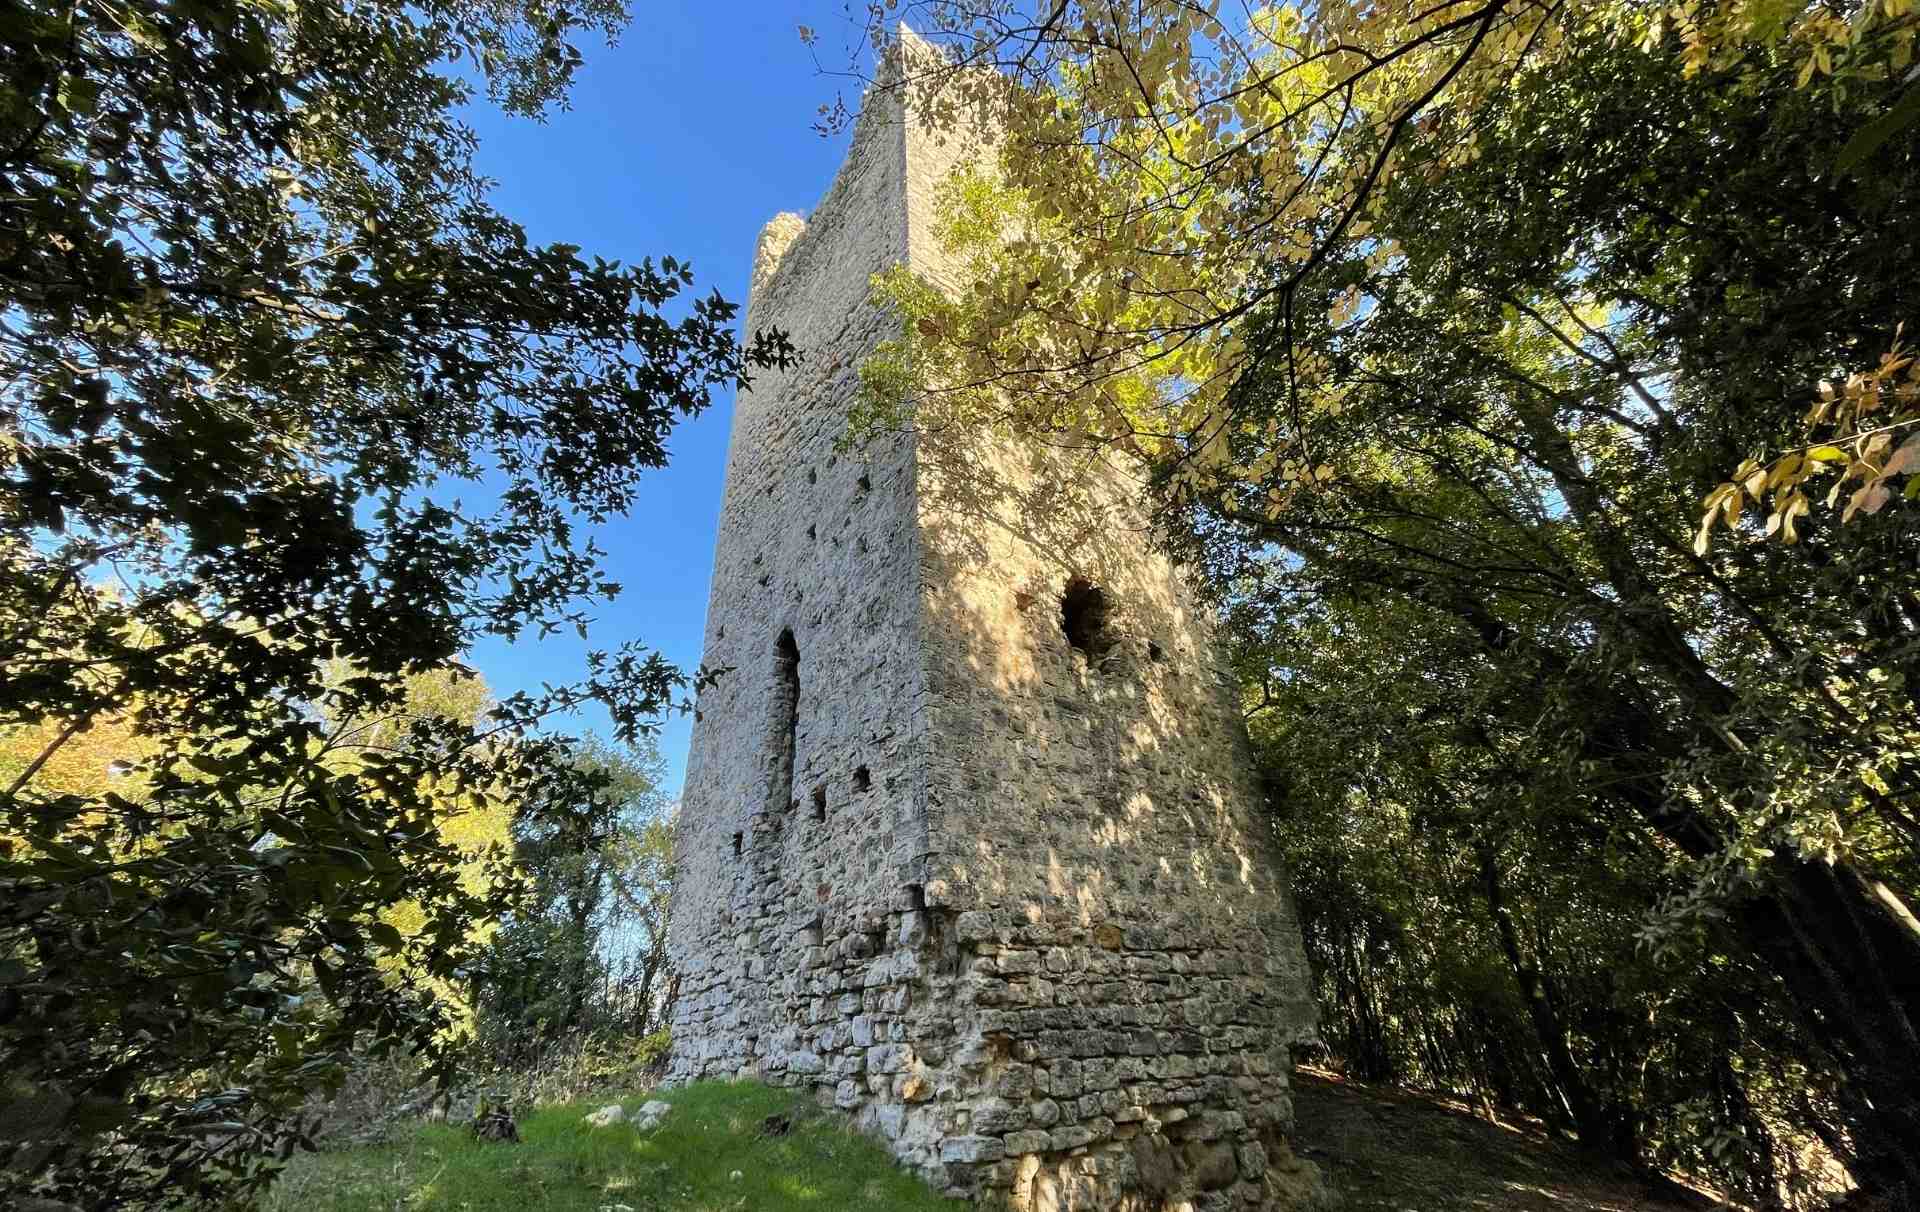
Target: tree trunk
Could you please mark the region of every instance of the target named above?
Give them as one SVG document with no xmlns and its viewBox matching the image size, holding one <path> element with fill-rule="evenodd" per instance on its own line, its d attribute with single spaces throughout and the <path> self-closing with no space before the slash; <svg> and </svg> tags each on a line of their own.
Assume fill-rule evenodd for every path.
<svg viewBox="0 0 1920 1212">
<path fill-rule="evenodd" d="M 1901 1207 L 1901 1199 L 1920 1203 L 1920 1053 L 1914 1025 L 1920 1004 L 1920 938 L 1864 888 L 1865 881 L 1848 868 L 1784 859 L 1776 861 L 1775 893 L 1738 906 L 1736 922 L 1772 964 L 1801 1012 L 1804 1025 L 1835 1057 L 1847 1080 L 1848 1128 L 1854 1144 L 1849 1166 L 1864 1189 Z"/>
<path fill-rule="evenodd" d="M 1520 948 L 1519 933 L 1507 906 L 1494 853 L 1488 845 L 1477 846 L 1483 892 L 1505 954 L 1519 986 L 1541 1048 L 1554 1081 L 1565 1100 L 1581 1142 L 1592 1150 L 1604 1151 L 1636 1164 L 1640 1161 L 1638 1145 L 1623 1129 L 1622 1117 L 1612 1114 L 1590 1085 L 1572 1053 L 1558 1007 L 1550 997 L 1541 973 Z"/>
</svg>

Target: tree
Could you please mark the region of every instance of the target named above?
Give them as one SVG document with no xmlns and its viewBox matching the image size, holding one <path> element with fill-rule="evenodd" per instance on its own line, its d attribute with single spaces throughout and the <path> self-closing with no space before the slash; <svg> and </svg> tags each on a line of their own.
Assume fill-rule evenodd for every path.
<svg viewBox="0 0 1920 1212">
<path fill-rule="evenodd" d="M 643 1036 L 657 1025 L 654 1012 L 665 962 L 665 913 L 671 892 L 672 827 L 659 786 L 665 766 L 650 738 L 621 749 L 590 737 L 578 748 L 573 761 L 585 777 L 584 794 L 527 801 L 518 806 L 512 829 L 515 859 L 530 887 L 494 940 L 477 991 L 498 1060 L 524 1059 L 542 1046 L 585 1032 L 610 1029 Z M 630 959 L 632 971 L 619 970 Z"/>
<path fill-rule="evenodd" d="M 1642 882 L 1643 946 L 1684 966 L 1732 956 L 1799 1033 L 1784 1046 L 1833 1087 L 1837 1146 L 1865 1187 L 1897 1203 L 1920 1188 L 1920 1110 L 1910 1085 L 1920 1001 L 1911 732 L 1915 606 L 1909 510 L 1864 508 L 1899 470 L 1852 406 L 1813 410 L 1861 444 L 1844 464 L 1869 493 L 1851 521 L 1792 547 L 1693 546 L 1701 495 L 1733 469 L 1743 494 L 1775 490 L 1780 529 L 1806 513 L 1777 457 L 1798 449 L 1818 465 L 1802 421 L 1821 381 L 1876 364 L 1890 389 L 1907 368 L 1880 362 L 1912 308 L 1913 145 L 1880 121 L 1902 110 L 1917 23 L 1908 6 L 1610 5 L 1574 10 L 1499 2 L 1450 6 L 1327 5 L 1263 11 L 1242 29 L 1195 5 L 973 5 L 922 6 L 959 51 L 899 87 L 948 90 L 921 107 L 937 120 L 970 102 L 1007 124 L 996 170 L 954 184 L 946 239 L 970 264 L 957 294 L 895 273 L 878 286 L 907 324 L 869 367 L 861 421 L 1002 425 L 1138 460 L 1152 471 L 1169 522 L 1228 599 L 1273 592 L 1280 571 L 1295 591 L 1272 607 L 1391 601 L 1409 626 L 1447 637 L 1419 678 L 1497 688 L 1474 700 L 1465 754 L 1487 770 L 1462 786 L 1572 771 L 1562 802 L 1473 820 L 1466 837 L 1497 948 L 1533 1009 L 1549 1000 L 1537 958 L 1503 936 L 1514 915 L 1506 839 L 1523 826 L 1530 856 L 1569 831 L 1634 838 L 1676 882 Z M 1594 1099 L 1591 1143 L 1613 1142 L 1619 1118 Z M 1574 1055 L 1553 1078 L 1569 1101 L 1589 1080 Z M 1571 1032 L 1557 1013 L 1531 1022 L 1543 1048 Z M 1615 869 L 1581 863 L 1598 888 Z"/>
<path fill-rule="evenodd" d="M 1314 572 L 1266 566 L 1234 596 L 1227 631 L 1249 692 L 1249 727 L 1266 773 L 1318 989 L 1322 1036 L 1349 1072 L 1361 1078 L 1450 1091 L 1486 1106 L 1530 1113 L 1617 1157 L 1685 1170 L 1751 1202 L 1807 1206 L 1832 1190 L 1821 1134 L 1842 1135 L 1831 1070 L 1780 1003 L 1774 977 L 1741 948 L 1710 932 L 1688 933 L 1655 950 L 1642 945 L 1649 918 L 1687 883 L 1656 834 L 1608 809 L 1602 773 L 1568 758 L 1555 728 L 1520 727 L 1502 708 L 1511 699 L 1540 714 L 1541 692 L 1479 656 L 1473 643 L 1391 594 L 1333 589 Z"/>
<path fill-rule="evenodd" d="M 637 477 L 663 461 L 668 430 L 751 364 L 786 356 L 776 338 L 743 352 L 728 329 L 736 310 L 718 297 L 682 300 L 692 274 L 673 258 L 628 267 L 533 243 L 489 205 L 458 110 L 478 83 L 508 111 L 534 118 L 563 100 L 581 34 L 613 34 L 626 15 L 617 0 L 578 5 L 138 3 L 12 4 L 0 21 L 0 472 L 0 725 L 45 739 L 0 788 L 0 1060 L 7 1072 L 0 1191 L 107 1207 L 217 1195 L 260 1180 L 257 1159 L 300 1142 L 290 1111 L 356 1048 L 412 1048 L 442 1072 L 452 1059 L 450 1011 L 433 989 L 464 977 L 477 924 L 497 912 L 463 874 L 469 858 L 443 833 L 446 812 L 569 794 L 581 779 L 564 739 L 539 733 L 543 719 L 596 696 L 629 738 L 674 701 L 682 677 L 659 657 L 634 648 L 593 657 L 585 682 L 498 702 L 484 721 L 422 715 L 342 761 L 343 730 L 395 716 L 413 679 L 445 672 L 477 637 L 585 626 L 589 603 L 613 594 L 578 526 L 628 509 Z M 138 793 L 50 782 L 63 751 L 110 726 L 138 739 Z M 410 932 L 387 917 L 400 904 L 418 913 Z"/>
</svg>

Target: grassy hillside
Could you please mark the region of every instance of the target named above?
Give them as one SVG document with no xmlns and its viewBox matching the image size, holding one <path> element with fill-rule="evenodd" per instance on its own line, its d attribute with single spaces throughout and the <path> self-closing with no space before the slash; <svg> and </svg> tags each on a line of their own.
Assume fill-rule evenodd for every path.
<svg viewBox="0 0 1920 1212">
<path fill-rule="evenodd" d="M 548 1107 L 520 1121 L 520 1144 L 477 1143 L 463 1128 L 415 1123 L 392 1144 L 297 1157 L 267 1197 L 260 1212 L 737 1212 L 835 1212 L 851 1208 L 886 1212 L 959 1212 L 970 1205 L 941 1198 L 896 1166 L 884 1149 L 791 1093 L 749 1083 L 706 1083 L 620 1099 L 629 1112 L 656 1096 L 676 1110 L 652 1133 L 640 1134 L 628 1123 L 595 1130 L 581 1118 L 612 1100 L 604 1097 Z M 1345 1212 L 1690 1212 L 1722 1205 L 1704 1193 L 1594 1158 L 1533 1123 L 1492 1123 L 1453 1103 L 1406 1091 L 1342 1081 L 1320 1071 L 1297 1070 L 1294 1077 L 1298 1153 L 1322 1166 Z M 790 1132 L 769 1137 L 762 1124 L 773 1115 L 790 1117 Z"/>
<path fill-rule="evenodd" d="M 638 1212 L 820 1212 L 825 1209 L 958 1210 L 967 1205 L 938 1197 L 916 1178 L 900 1170 L 881 1147 L 844 1129 L 789 1093 L 747 1083 L 706 1083 L 645 1096 L 671 1102 L 675 1109 L 655 1131 L 641 1135 L 628 1123 L 595 1129 L 581 1119 L 610 1098 L 543 1108 L 520 1121 L 520 1144 L 476 1143 L 464 1129 L 433 1124 L 412 1125 L 391 1145 L 301 1156 L 293 1161 L 262 1204 L 263 1212 L 368 1212 L 375 1209 L 438 1212 L 599 1212 L 624 1206 Z M 774 1137 L 763 1133 L 763 1122 L 772 1115 L 791 1116 L 791 1131 Z M 645 1099 L 621 1099 L 630 1113 Z"/>
</svg>

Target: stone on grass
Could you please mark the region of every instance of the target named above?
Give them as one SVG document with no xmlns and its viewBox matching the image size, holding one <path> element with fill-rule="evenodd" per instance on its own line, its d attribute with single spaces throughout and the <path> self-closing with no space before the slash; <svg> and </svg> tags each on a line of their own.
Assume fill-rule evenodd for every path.
<svg viewBox="0 0 1920 1212">
<path fill-rule="evenodd" d="M 654 1100 L 644 1104 L 635 1115 L 634 1124 L 637 1131 L 649 1132 L 655 1129 L 672 1110 L 672 1106 L 664 1101 Z"/>
<path fill-rule="evenodd" d="M 494 1107 L 483 1111 L 470 1125 L 469 1132 L 476 1140 L 501 1143 L 519 1143 L 520 1139 L 515 1121 L 510 1111 L 502 1107 Z"/>
<path fill-rule="evenodd" d="M 625 1118 L 624 1108 L 619 1104 L 610 1104 L 584 1117 L 584 1122 L 593 1127 L 605 1127 L 622 1122 Z"/>
</svg>

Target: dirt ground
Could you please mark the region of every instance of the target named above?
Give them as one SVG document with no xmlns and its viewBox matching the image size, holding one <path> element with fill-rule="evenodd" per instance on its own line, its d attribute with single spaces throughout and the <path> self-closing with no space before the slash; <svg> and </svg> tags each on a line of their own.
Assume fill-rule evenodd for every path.
<svg viewBox="0 0 1920 1212">
<path fill-rule="evenodd" d="M 1340 1198 L 1341 1212 L 1683 1212 L 1727 1206 L 1709 1197 L 1673 1188 L 1662 1191 L 1623 1168 L 1618 1170 L 1532 1125 L 1492 1123 L 1460 1105 L 1399 1090 L 1364 1086 L 1317 1070 L 1301 1068 L 1293 1073 L 1297 1154 L 1320 1165 Z"/>
</svg>

